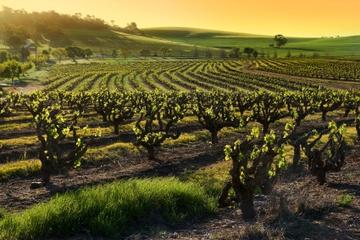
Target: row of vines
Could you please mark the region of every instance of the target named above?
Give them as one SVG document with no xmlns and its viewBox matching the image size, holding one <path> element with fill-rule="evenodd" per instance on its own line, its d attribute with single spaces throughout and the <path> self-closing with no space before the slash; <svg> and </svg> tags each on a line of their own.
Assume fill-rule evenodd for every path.
<svg viewBox="0 0 360 240">
<path fill-rule="evenodd" d="M 207 61 L 189 60 L 185 61 L 141 62 L 141 61 L 119 64 L 95 64 L 71 65 L 59 66 L 52 70 L 50 74 L 50 78 L 46 81 L 45 91 L 49 92 L 55 90 L 74 92 L 91 91 L 95 92 L 106 89 L 113 91 L 119 90 L 134 91 L 136 90 L 149 91 L 159 90 L 164 92 L 169 91 L 184 91 L 188 92 L 196 90 L 205 91 L 219 90 L 224 91 L 239 91 L 246 92 L 259 90 L 272 91 L 298 90 L 305 86 L 314 88 L 319 87 L 314 83 L 296 81 L 289 79 L 280 79 L 264 76 L 258 76 L 245 73 L 242 71 L 243 65 L 243 61 Z"/>
<path fill-rule="evenodd" d="M 129 121 L 134 121 L 133 133 L 135 137 L 135 144 L 147 151 L 149 160 L 153 161 L 157 159 L 157 152 L 166 139 L 177 139 L 182 133 L 178 123 L 186 116 L 196 116 L 198 123 L 210 133 L 212 145 L 218 144 L 220 131 L 224 128 L 242 129 L 247 133 L 231 145 L 225 147 L 225 159 L 231 161 L 230 181 L 226 183 L 219 199 L 220 206 L 226 206 L 232 201 L 239 201 L 245 219 L 255 218 L 254 201 L 254 193 L 260 189 L 264 193 L 271 191 L 277 176 L 289 165 L 284 156 L 286 144 L 292 146 L 294 151 L 293 165 L 299 164 L 302 151 L 306 156 L 309 171 L 316 177 L 319 184 L 325 184 L 328 171 L 339 171 L 343 165 L 348 147 L 343 135 L 347 124 L 356 126 L 358 139 L 360 139 L 360 93 L 353 91 L 336 91 L 318 88 L 302 88 L 300 92 L 282 91 L 275 94 L 267 91 L 244 92 L 240 91 L 197 91 L 193 92 L 155 91 L 103 91 L 95 93 L 83 92 L 75 94 L 53 91 L 47 93 L 39 92 L 28 95 L 11 94 L 0 98 L 0 121 L 19 112 L 27 112 L 38 143 L 37 156 L 41 163 L 42 184 L 46 186 L 51 180 L 51 175 L 76 167 L 81 167 L 81 160 L 89 145 L 89 134 L 85 138 L 87 126 L 80 124 L 81 120 L 88 117 L 93 111 L 101 117 L 102 121 L 112 126 L 114 134 L 119 134 L 121 125 Z M 303 120 L 319 113 L 324 124 L 317 127 L 306 127 Z M 341 111 L 345 116 L 328 122 L 328 114 L 335 111 Z M 235 193 L 235 197 L 229 197 L 231 188 Z M 97 138 L 93 134 L 90 139 Z M 215 83 L 203 82 L 210 85 Z"/>
</svg>

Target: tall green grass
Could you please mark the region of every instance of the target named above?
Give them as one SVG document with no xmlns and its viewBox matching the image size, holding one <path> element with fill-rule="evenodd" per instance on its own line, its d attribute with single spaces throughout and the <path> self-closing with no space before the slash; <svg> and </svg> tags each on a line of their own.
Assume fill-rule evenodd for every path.
<svg viewBox="0 0 360 240">
<path fill-rule="evenodd" d="M 57 196 L 48 202 L 40 204 L 21 213 L 5 215 L 0 222 L 0 239 L 44 239 L 54 237 L 64 237 L 83 232 L 89 232 L 93 235 L 110 236 L 119 236 L 119 234 L 128 234 L 142 227 L 147 227 L 160 222 L 171 224 L 181 223 L 189 219 L 197 218 L 214 212 L 216 208 L 216 200 L 208 195 L 202 188 L 195 184 L 181 182 L 174 178 L 157 178 L 155 179 L 131 180 L 118 182 L 101 186 L 89 188 Z"/>
</svg>

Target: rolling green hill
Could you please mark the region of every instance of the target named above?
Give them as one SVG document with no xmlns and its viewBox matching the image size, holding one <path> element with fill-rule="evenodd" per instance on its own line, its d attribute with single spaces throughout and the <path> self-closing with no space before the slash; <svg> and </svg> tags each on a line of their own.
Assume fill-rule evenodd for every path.
<svg viewBox="0 0 360 240">
<path fill-rule="evenodd" d="M 289 51 L 294 55 L 302 53 L 307 55 L 312 54 L 315 52 L 321 55 L 340 56 L 360 55 L 360 36 L 343 37 L 335 38 L 303 38 L 289 37 L 289 42 L 283 49 L 276 49 L 269 47 L 269 44 L 273 43 L 273 37 L 271 36 L 242 33 L 237 33 L 211 30 L 187 28 L 172 28 L 154 28 L 142 29 L 143 32 L 149 36 L 152 36 L 169 40 L 175 42 L 181 42 L 189 44 L 194 44 L 208 47 L 229 48 L 237 47 L 241 48 L 248 47 L 252 47 L 261 52 L 272 54 L 276 51 L 280 55 L 286 55 Z"/>
<path fill-rule="evenodd" d="M 50 48 L 65 48 L 71 46 L 75 46 L 83 48 L 89 48 L 96 52 L 100 53 L 111 54 L 114 50 L 127 49 L 129 55 L 136 56 L 143 50 L 149 50 L 146 55 L 169 55 L 190 55 L 195 46 L 186 43 L 174 42 L 170 40 L 153 37 L 143 36 L 142 32 L 137 28 L 136 23 L 132 23 L 125 27 L 121 27 L 109 24 L 105 21 L 94 16 L 71 15 L 58 13 L 54 11 L 40 12 L 31 12 L 15 10 L 4 6 L 0 13 L 0 49 L 9 49 L 13 52 L 18 54 L 29 38 L 42 50 Z M 204 47 L 198 46 L 199 50 Z"/>
<path fill-rule="evenodd" d="M 179 55 L 181 51 L 185 55 L 190 55 L 194 48 L 193 44 L 181 42 L 175 42 L 171 40 L 148 36 L 141 36 L 107 29 L 99 30 L 79 29 L 69 28 L 63 30 L 64 35 L 60 38 L 49 41 L 37 41 L 41 51 L 41 49 L 56 48 L 64 48 L 70 46 L 75 46 L 83 48 L 90 48 L 95 52 L 109 54 L 114 50 L 127 49 L 132 56 L 138 55 L 141 50 L 146 49 L 150 50 L 152 54 L 156 54 L 162 57 L 162 49 L 165 48 L 169 49 L 175 55 Z M 207 46 L 197 46 L 200 51 L 204 51 Z M 6 49 L 9 47 L 4 44 L 0 44 L 0 49 Z M 215 52 L 219 50 L 216 49 L 211 49 Z"/>
<path fill-rule="evenodd" d="M 84 48 L 90 48 L 96 51 L 109 51 L 115 49 L 120 49 L 125 48 L 131 51 L 137 52 L 143 49 L 148 49 L 154 51 L 161 51 L 161 49 L 165 47 L 173 50 L 174 51 L 184 50 L 185 51 L 190 51 L 194 46 L 186 43 L 178 42 L 174 42 L 170 40 L 164 39 L 160 39 L 151 37 L 135 35 L 127 33 L 109 30 L 94 31 L 90 30 L 74 29 L 68 29 L 64 31 L 66 37 L 72 41 L 72 45 L 77 46 Z"/>
<path fill-rule="evenodd" d="M 291 48 L 308 49 L 312 49 L 318 52 L 330 55 L 340 56 L 345 55 L 343 56 L 360 55 L 360 36 L 349 36 L 351 37 L 328 38 L 308 39 L 304 41 L 300 41 L 295 43 L 289 43 L 288 47 Z"/>
<path fill-rule="evenodd" d="M 243 38 L 249 37 L 249 38 L 253 37 L 257 37 L 261 38 L 262 37 L 267 38 L 270 36 L 244 33 L 229 32 L 217 30 L 213 30 L 196 28 L 171 27 L 170 27 L 161 27 L 157 28 L 146 28 L 141 30 L 149 36 L 155 36 L 163 38 L 219 38 L 224 37 L 229 38 L 236 37 L 234 38 L 241 37 L 245 37 Z"/>
<path fill-rule="evenodd" d="M 20 11 L 5 7 L 0 12 L 0 49 L 10 49 L 18 53 L 28 39 L 32 39 L 41 49 L 75 46 L 83 48 L 89 48 L 98 53 L 112 54 L 113 50 L 127 49 L 130 56 L 137 56 L 143 50 L 150 50 L 145 55 L 168 56 L 180 56 L 187 57 L 196 55 L 201 56 L 210 55 L 209 48 L 212 55 L 218 55 L 221 49 L 229 49 L 237 47 L 242 50 L 246 47 L 255 48 L 258 52 L 268 56 L 278 55 L 285 56 L 290 52 L 294 57 L 301 54 L 310 55 L 317 53 L 323 56 L 360 56 L 360 36 L 332 38 L 302 38 L 288 37 L 288 44 L 280 49 L 269 46 L 273 43 L 273 36 L 194 28 L 174 27 L 168 27 L 139 29 L 134 22 L 125 27 L 108 24 L 102 19 L 87 15 L 70 15 L 58 13 L 53 11 L 41 12 L 32 12 Z M 200 51 L 194 51 L 195 47 Z"/>
<path fill-rule="evenodd" d="M 360 56 L 360 36 L 343 37 L 335 38 L 298 38 L 290 37 L 288 43 L 284 48 L 276 49 L 268 46 L 274 41 L 272 36 L 228 32 L 202 29 L 182 28 L 157 28 L 141 29 L 146 34 L 142 36 L 116 31 L 109 29 L 91 30 L 93 29 L 68 28 L 63 30 L 64 35 L 60 38 L 46 43 L 41 43 L 42 48 L 49 48 L 66 47 L 70 45 L 86 48 L 90 48 L 97 52 L 103 52 L 109 54 L 115 49 L 128 49 L 131 55 L 138 55 L 142 49 L 148 49 L 153 53 L 162 56 L 162 49 L 165 48 L 171 49 L 173 55 L 179 55 L 179 53 L 190 55 L 196 45 L 200 51 L 210 47 L 215 52 L 218 48 L 229 49 L 236 47 L 242 49 L 246 47 L 252 47 L 265 54 L 272 55 L 276 52 L 280 56 L 285 56 L 290 52 L 295 56 L 300 54 L 311 55 L 317 53 L 323 56 Z M 6 45 L 0 43 L 0 48 L 6 48 Z"/>
</svg>

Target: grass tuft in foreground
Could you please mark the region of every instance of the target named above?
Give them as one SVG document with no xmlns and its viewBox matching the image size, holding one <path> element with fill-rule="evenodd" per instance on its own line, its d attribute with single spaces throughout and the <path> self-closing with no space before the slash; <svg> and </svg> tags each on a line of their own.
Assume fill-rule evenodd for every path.
<svg viewBox="0 0 360 240">
<path fill-rule="evenodd" d="M 18 177 L 30 176 L 35 174 L 39 172 L 41 165 L 40 161 L 36 160 L 25 160 L 21 161 L 13 162 L 2 164 L 0 164 L 0 181 L 4 181 L 9 179 L 11 177 L 20 176 Z"/>
<path fill-rule="evenodd" d="M 181 182 L 174 178 L 129 180 L 81 190 L 58 196 L 46 203 L 40 204 L 22 213 L 5 215 L 0 221 L 0 239 L 36 239 L 67 236 L 88 231 L 91 235 L 114 236 L 120 234 L 128 234 L 136 230 L 140 230 L 139 226 L 150 226 L 157 223 L 165 222 L 169 224 L 175 224 L 213 213 L 216 208 L 216 200 L 208 195 L 202 188 L 195 184 Z"/>
</svg>

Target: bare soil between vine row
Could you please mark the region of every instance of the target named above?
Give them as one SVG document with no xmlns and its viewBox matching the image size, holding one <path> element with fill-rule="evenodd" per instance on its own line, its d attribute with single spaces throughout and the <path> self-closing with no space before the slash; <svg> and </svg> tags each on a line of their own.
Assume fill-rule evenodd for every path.
<svg viewBox="0 0 360 240">
<path fill-rule="evenodd" d="M 256 199 L 256 205 L 259 216 L 256 225 L 241 221 L 241 212 L 235 208 L 222 209 L 213 217 L 175 227 L 166 225 L 156 226 L 160 229 L 153 234 L 147 233 L 140 233 L 124 237 L 130 239 L 267 239 L 260 237 L 267 235 L 269 240 L 281 236 L 287 239 L 360 239 L 360 146 L 355 146 L 349 153 L 345 167 L 341 172 L 328 174 L 328 183 L 324 186 L 319 186 L 306 169 L 289 170 L 279 180 L 272 195 L 268 196 L 259 195 Z M 39 181 L 39 176 L 23 178 L 13 178 L 0 184 L 0 205 L 12 212 L 22 211 L 38 203 L 45 202 L 57 194 L 79 189 L 88 186 L 93 186 L 128 178 L 141 178 L 163 176 L 180 176 L 185 173 L 192 172 L 223 160 L 223 150 L 225 145 L 233 143 L 241 134 L 235 133 L 229 136 L 221 138 L 218 145 L 212 145 L 207 141 L 203 140 L 174 146 L 163 147 L 158 154 L 158 162 L 147 161 L 145 153 L 140 155 L 132 154 L 120 158 L 121 160 L 108 160 L 85 164 L 81 169 L 70 171 L 68 175 L 57 175 L 52 178 L 53 184 L 46 188 L 30 190 L 30 182 Z M 344 195 L 351 195 L 353 198 L 349 206 L 339 206 L 339 199 Z M 319 127 L 324 124 L 317 122 L 311 121 L 305 124 L 303 128 Z M 91 236 L 84 234 L 70 239 L 98 239 L 94 236 Z M 257 238 L 245 238 L 250 234 L 256 233 Z M 279 196 L 285 199 L 285 203 L 279 200 Z M 276 124 L 276 128 L 280 128 L 282 124 Z"/>
</svg>

